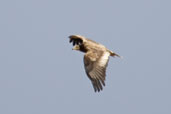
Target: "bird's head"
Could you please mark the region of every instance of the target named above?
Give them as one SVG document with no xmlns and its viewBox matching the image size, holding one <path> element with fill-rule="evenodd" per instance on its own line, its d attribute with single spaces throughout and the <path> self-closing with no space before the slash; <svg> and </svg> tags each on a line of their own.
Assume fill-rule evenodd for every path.
<svg viewBox="0 0 171 114">
<path fill-rule="evenodd" d="M 80 50 L 80 46 L 79 45 L 75 45 L 72 49 L 73 50 Z"/>
</svg>

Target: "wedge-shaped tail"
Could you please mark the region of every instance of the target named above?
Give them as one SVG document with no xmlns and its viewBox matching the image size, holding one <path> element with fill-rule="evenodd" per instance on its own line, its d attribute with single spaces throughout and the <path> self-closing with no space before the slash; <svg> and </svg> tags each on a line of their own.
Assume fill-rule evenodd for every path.
<svg viewBox="0 0 171 114">
<path fill-rule="evenodd" d="M 123 58 L 123 57 L 109 50 L 108 51 L 110 52 L 110 56 L 114 57 L 115 56 L 120 57 L 118 58 Z"/>
</svg>

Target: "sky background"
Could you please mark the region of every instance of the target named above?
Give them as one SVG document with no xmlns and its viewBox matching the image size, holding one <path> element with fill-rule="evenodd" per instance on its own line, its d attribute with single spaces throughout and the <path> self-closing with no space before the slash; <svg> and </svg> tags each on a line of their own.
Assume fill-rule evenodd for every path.
<svg viewBox="0 0 171 114">
<path fill-rule="evenodd" d="M 1 0 L 0 3 L 0 114 L 98 114 L 171 114 L 171 24 L 171 0 L 83 0 Z M 114 58 L 110 58 L 109 64 L 107 70 L 106 85 L 101 93 L 95 93 L 91 84 L 85 73 L 83 63 L 83 53 L 72 51 L 72 46 L 69 42 L 68 36 L 72 34 L 80 34 L 105 45 L 108 48 L 124 57 L 124 59 Z"/>
</svg>

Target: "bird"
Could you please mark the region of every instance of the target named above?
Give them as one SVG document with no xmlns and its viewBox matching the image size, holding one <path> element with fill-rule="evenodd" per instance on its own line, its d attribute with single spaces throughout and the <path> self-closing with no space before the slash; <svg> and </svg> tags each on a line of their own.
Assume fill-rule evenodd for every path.
<svg viewBox="0 0 171 114">
<path fill-rule="evenodd" d="M 83 36 L 79 35 L 70 35 L 69 38 L 70 39 L 69 42 L 73 44 L 74 48 L 73 46 L 72 50 L 82 51 L 81 52 L 85 53 L 83 58 L 85 71 L 89 79 L 90 79 L 93 86 L 95 92 L 99 92 L 102 91 L 104 86 L 105 86 L 106 70 L 106 69 L 108 65 L 109 60 L 109 56 L 116 57 L 114 56 L 120 57 L 122 57 L 121 56 L 115 53 L 108 49 L 103 45 L 87 38 Z"/>
</svg>

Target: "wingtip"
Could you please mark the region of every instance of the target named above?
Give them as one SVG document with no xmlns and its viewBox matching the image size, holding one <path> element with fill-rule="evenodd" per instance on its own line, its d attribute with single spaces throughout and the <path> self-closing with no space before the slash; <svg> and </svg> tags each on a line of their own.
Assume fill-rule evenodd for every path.
<svg viewBox="0 0 171 114">
<path fill-rule="evenodd" d="M 69 35 L 68 38 L 70 38 L 74 35 Z"/>
</svg>

